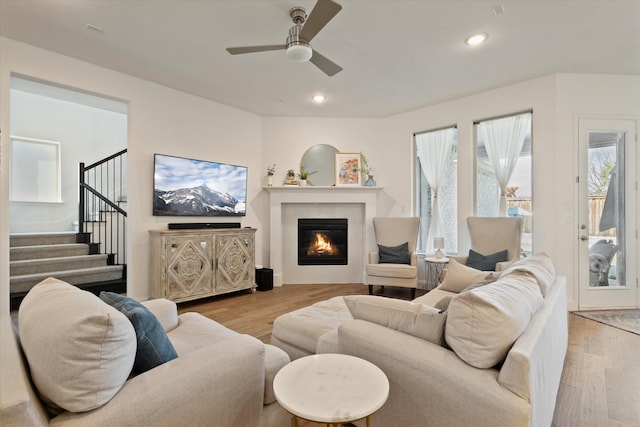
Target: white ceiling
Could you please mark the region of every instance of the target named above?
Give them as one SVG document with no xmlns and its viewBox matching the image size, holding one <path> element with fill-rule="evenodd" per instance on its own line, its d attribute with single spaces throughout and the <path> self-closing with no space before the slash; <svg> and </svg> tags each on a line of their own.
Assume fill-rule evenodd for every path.
<svg viewBox="0 0 640 427">
<path fill-rule="evenodd" d="M 338 117 L 383 117 L 517 82 L 555 73 L 640 74 L 640 0 L 571 1 L 453 0 L 336 0 L 344 8 L 313 40 L 312 47 L 345 69 L 331 78 L 309 63 L 292 63 L 279 51 L 232 56 L 224 50 L 230 46 L 283 44 L 291 26 L 288 10 L 297 5 L 312 10 L 315 0 L 0 0 L 0 35 L 40 47 L 262 115 Z M 489 33 L 489 40 L 478 49 L 464 45 L 465 37 L 480 31 Z M 327 96 L 327 102 L 319 107 L 311 102 L 312 95 L 320 92 Z M 501 4 L 505 12 L 497 15 L 492 10 Z M 87 23 L 102 28 L 102 32 L 86 28 Z"/>
</svg>

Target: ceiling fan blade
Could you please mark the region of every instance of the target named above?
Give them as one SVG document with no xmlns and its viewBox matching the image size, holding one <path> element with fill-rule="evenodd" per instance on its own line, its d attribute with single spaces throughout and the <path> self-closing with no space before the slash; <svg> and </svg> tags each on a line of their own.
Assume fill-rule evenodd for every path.
<svg viewBox="0 0 640 427">
<path fill-rule="evenodd" d="M 330 0 L 318 0 L 318 1 L 309 15 L 299 35 L 299 37 L 309 42 L 313 39 L 320 30 L 342 9 L 342 6 Z"/>
<path fill-rule="evenodd" d="M 231 47 L 226 49 L 229 53 L 233 55 L 251 53 L 267 51 L 282 50 L 286 49 L 286 45 L 266 45 L 262 46 L 257 46 L 235 47 Z"/>
<path fill-rule="evenodd" d="M 310 61 L 319 68 L 326 74 L 329 76 L 332 76 L 343 70 L 343 68 L 339 66 L 321 54 L 314 50 Z"/>
</svg>

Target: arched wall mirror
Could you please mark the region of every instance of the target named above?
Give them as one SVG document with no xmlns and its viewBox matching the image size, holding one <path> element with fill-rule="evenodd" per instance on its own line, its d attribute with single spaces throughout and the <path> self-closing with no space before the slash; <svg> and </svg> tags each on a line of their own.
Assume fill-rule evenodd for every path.
<svg viewBox="0 0 640 427">
<path fill-rule="evenodd" d="M 309 148 L 304 154 L 301 161 L 300 166 L 310 172 L 314 172 L 308 179 L 309 183 L 316 186 L 332 186 L 335 184 L 334 180 L 335 168 L 335 154 L 339 151 L 334 147 L 327 144 L 319 144 Z"/>
</svg>

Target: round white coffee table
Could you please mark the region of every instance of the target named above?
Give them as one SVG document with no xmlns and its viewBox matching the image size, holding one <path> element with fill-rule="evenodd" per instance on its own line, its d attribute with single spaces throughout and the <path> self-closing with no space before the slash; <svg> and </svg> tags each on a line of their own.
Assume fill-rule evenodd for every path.
<svg viewBox="0 0 640 427">
<path fill-rule="evenodd" d="M 370 425 L 369 416 L 378 410 L 386 402 L 389 391 L 389 382 L 383 371 L 370 362 L 353 356 L 338 354 L 321 354 L 300 358 L 284 366 L 275 376 L 273 386 L 275 395 L 280 405 L 292 415 L 292 426 L 297 426 L 297 417 L 310 421 L 331 424 L 347 423 L 366 418 L 366 426 Z"/>
</svg>

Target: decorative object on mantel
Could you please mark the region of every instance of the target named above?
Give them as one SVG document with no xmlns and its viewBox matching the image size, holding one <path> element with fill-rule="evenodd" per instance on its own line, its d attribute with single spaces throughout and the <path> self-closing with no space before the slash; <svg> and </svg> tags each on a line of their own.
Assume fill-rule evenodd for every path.
<svg viewBox="0 0 640 427">
<path fill-rule="evenodd" d="M 308 177 L 313 174 L 317 172 L 315 171 L 309 172 L 302 166 L 300 167 L 300 171 L 298 174 L 299 179 L 300 177 L 299 185 L 302 186 L 306 186 L 307 184 Z"/>
<path fill-rule="evenodd" d="M 273 184 L 273 175 L 275 174 L 276 164 L 271 165 L 273 166 L 268 166 L 267 169 L 267 186 L 272 186 Z"/>
<path fill-rule="evenodd" d="M 368 174 L 367 177 L 366 181 L 364 183 L 365 186 L 373 187 L 376 186 L 376 182 L 372 174 Z"/>
<path fill-rule="evenodd" d="M 335 153 L 340 152 L 334 147 L 327 144 L 317 144 L 306 150 L 299 165 L 310 171 L 316 171 L 313 177 L 308 180 L 310 185 L 315 186 L 335 186 Z"/>
<path fill-rule="evenodd" d="M 296 180 L 295 179 L 295 173 L 293 169 L 289 169 L 287 172 L 287 173 L 286 177 L 284 181 L 284 185 L 296 185 L 298 184 Z"/>
<path fill-rule="evenodd" d="M 361 153 L 360 152 L 362 161 L 362 166 L 361 170 L 363 175 L 363 179 L 365 179 L 364 184 L 366 186 L 376 186 L 376 182 L 374 178 L 373 169 L 369 165 L 365 155 Z M 366 175 L 366 180 L 365 178 Z"/>
<path fill-rule="evenodd" d="M 444 256 L 444 251 L 443 253 L 444 245 L 444 238 L 442 237 L 435 237 L 434 240 L 434 248 L 436 249 L 435 254 L 435 258 L 438 259 L 442 259 Z"/>
<path fill-rule="evenodd" d="M 336 171 L 335 178 L 336 186 L 361 186 L 361 153 L 335 153 L 335 167 Z"/>
</svg>

